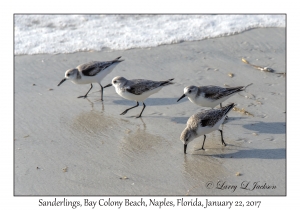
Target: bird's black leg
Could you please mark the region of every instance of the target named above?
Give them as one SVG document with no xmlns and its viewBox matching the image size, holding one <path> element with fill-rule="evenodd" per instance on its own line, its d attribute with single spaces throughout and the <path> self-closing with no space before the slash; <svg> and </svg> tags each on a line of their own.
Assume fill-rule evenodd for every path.
<svg viewBox="0 0 300 210">
<path fill-rule="evenodd" d="M 204 138 L 202 148 L 198 149 L 197 150 L 206 150 L 204 148 L 205 138 L 206 140 L 206 135 L 204 135 Z M 196 151 L 196 150 L 195 150 L 195 151 Z"/>
<path fill-rule="evenodd" d="M 222 130 L 219 129 L 219 130 L 221 134 L 221 139 L 222 145 L 226 146 L 227 145 L 224 140 L 223 138 L 223 134 Z"/>
<path fill-rule="evenodd" d="M 203 144 L 201 149 L 204 150 L 206 150 L 204 148 L 205 138 L 206 140 L 206 135 L 204 135 L 204 137 Z"/>
<path fill-rule="evenodd" d="M 135 117 L 137 118 L 140 118 L 146 106 L 143 101 L 143 108 L 139 116 Z"/>
<path fill-rule="evenodd" d="M 99 82 L 99 84 L 101 88 L 101 101 L 103 101 L 103 87 Z"/>
<path fill-rule="evenodd" d="M 129 110 L 139 106 L 138 100 L 136 106 L 134 106 L 125 110 L 125 111 L 120 114 L 121 115 L 125 115 Z"/>
<path fill-rule="evenodd" d="M 83 96 L 79 96 L 78 98 L 86 98 L 87 96 L 87 95 L 93 87 L 92 83 L 91 82 L 91 86 L 88 92 Z"/>
</svg>

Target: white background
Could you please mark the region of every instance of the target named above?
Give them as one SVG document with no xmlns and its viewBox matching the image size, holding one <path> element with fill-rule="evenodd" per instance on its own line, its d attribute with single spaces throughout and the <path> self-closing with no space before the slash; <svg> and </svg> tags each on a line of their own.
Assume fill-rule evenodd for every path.
<svg viewBox="0 0 300 210">
<path fill-rule="evenodd" d="M 39 199 L 54 200 L 54 197 L 18 196 L 14 198 L 13 191 L 13 133 L 14 129 L 13 90 L 14 79 L 13 58 L 13 14 L 18 13 L 128 13 L 197 13 L 214 14 L 227 13 L 225 14 L 236 13 L 240 14 L 249 13 L 287 13 L 287 107 L 288 111 L 287 116 L 287 176 L 287 196 L 249 197 L 209 197 L 203 196 L 198 198 L 204 201 L 206 198 L 212 200 L 223 200 L 240 201 L 256 200 L 263 201 L 259 209 L 270 209 L 275 207 L 279 209 L 299 206 L 299 154 L 299 133 L 295 132 L 299 125 L 296 117 L 299 117 L 298 104 L 299 89 L 297 85 L 300 70 L 299 67 L 299 20 L 300 18 L 295 1 L 287 3 L 287 1 L 256 1 L 258 0 L 246 1 L 237 0 L 229 1 L 191 1 L 187 0 L 183 1 L 160 1 L 156 0 L 148 1 L 119 1 L 115 0 L 109 1 L 64 1 L 60 0 L 42 1 L 35 1 L 31 0 L 21 1 L 15 1 L 13 0 L 1 5 L 1 80 L 1 129 L 1 159 L 1 198 L 0 203 L 1 209 L 52 209 L 57 207 L 38 207 Z M 80 200 L 81 202 L 88 197 L 65 197 L 69 200 Z M 182 197 L 168 197 L 168 200 L 172 200 L 176 204 L 176 199 Z M 91 200 L 99 200 L 101 197 L 90 197 Z M 228 207 L 220 207 L 208 209 L 227 209 Z M 76 209 L 93 209 L 90 207 L 82 207 Z M 115 197 L 114 199 L 124 200 L 124 197 Z M 186 201 L 196 197 L 184 197 Z M 59 207 L 61 209 L 73 209 L 70 207 Z M 138 196 L 130 198 L 138 200 Z M 149 209 L 159 209 L 157 206 Z M 255 209 L 250 207 L 243 207 L 247 209 Z M 63 201 L 63 196 L 58 198 Z M 145 197 L 146 202 L 150 197 Z M 173 209 L 175 208 L 163 208 L 160 209 Z M 194 207 L 194 209 L 200 209 L 200 207 Z M 238 209 L 236 206 L 231 209 Z M 118 209 L 116 207 L 108 209 Z M 160 200 L 164 197 L 158 197 Z M 96 209 L 100 209 L 99 205 Z"/>
</svg>

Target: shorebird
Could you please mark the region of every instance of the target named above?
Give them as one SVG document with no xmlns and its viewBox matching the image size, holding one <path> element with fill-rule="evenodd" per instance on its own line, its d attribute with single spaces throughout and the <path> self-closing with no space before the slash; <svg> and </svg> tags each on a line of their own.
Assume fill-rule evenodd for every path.
<svg viewBox="0 0 300 210">
<path fill-rule="evenodd" d="M 79 96 L 78 98 L 86 98 L 88 94 L 93 87 L 92 83 L 97 83 L 100 85 L 101 89 L 101 99 L 103 102 L 103 88 L 100 82 L 101 82 L 104 77 L 110 73 L 111 73 L 115 66 L 125 60 L 118 60 L 122 57 L 119 57 L 111 61 L 93 61 L 88 63 L 82 64 L 73 69 L 70 69 L 65 72 L 65 78 L 57 85 L 60 86 L 64 81 L 69 80 L 70 80 L 75 84 L 91 84 L 90 88 L 87 93 L 83 96 Z"/>
<path fill-rule="evenodd" d="M 204 150 L 204 145 L 206 137 L 206 134 L 213 132 L 211 131 L 219 130 L 221 134 L 221 139 L 222 145 L 226 146 L 226 144 L 223 138 L 223 133 L 221 129 L 219 129 L 219 127 L 224 121 L 227 114 L 235 105 L 236 104 L 232 103 L 224 107 L 217 109 L 212 109 L 203 111 L 193 115 L 188 119 L 186 128 L 185 128 L 181 134 L 180 139 L 183 142 L 184 146 L 184 154 L 186 154 L 187 145 L 193 140 L 198 137 L 202 135 L 204 135 L 204 137 L 203 144 L 201 149 Z"/>
<path fill-rule="evenodd" d="M 117 93 L 122 97 L 126 99 L 135 101 L 137 102 L 136 106 L 127 109 L 119 115 L 125 115 L 129 110 L 139 106 L 139 102 L 143 102 L 143 108 L 141 112 L 137 118 L 141 117 L 142 114 L 146 106 L 144 102 L 149 96 L 157 92 L 167 85 L 173 84 L 171 79 L 164 81 L 154 81 L 141 79 L 137 79 L 127 80 L 126 78 L 117 76 L 119 77 L 117 77 L 113 78 L 112 83 L 105 86 L 104 88 L 108 87 L 113 85 L 114 86 Z"/>
<path fill-rule="evenodd" d="M 217 86 L 198 86 L 200 87 L 192 86 L 188 86 L 184 88 L 184 93 L 177 101 L 177 102 L 181 100 L 183 98 L 187 96 L 190 101 L 195 104 L 204 107 L 209 107 L 213 108 L 219 104 L 221 108 L 222 107 L 222 103 L 230 97 L 239 92 L 244 90 L 249 86 L 253 84 L 251 83 L 250 85 L 244 86 L 233 87 L 229 88 L 225 88 Z"/>
</svg>

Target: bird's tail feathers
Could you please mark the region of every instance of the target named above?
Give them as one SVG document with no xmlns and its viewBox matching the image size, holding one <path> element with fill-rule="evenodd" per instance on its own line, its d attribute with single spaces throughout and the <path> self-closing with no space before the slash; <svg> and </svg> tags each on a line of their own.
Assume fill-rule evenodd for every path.
<svg viewBox="0 0 300 210">
<path fill-rule="evenodd" d="M 174 83 L 170 81 L 174 80 L 174 78 L 170 79 L 166 81 L 164 81 L 159 85 L 162 86 L 166 86 L 167 85 L 174 84 Z"/>
<path fill-rule="evenodd" d="M 226 111 L 224 113 L 224 115 L 227 115 L 228 112 L 232 110 L 231 109 L 235 108 L 233 107 L 237 105 L 236 104 L 232 103 L 222 108 L 222 110 Z"/>
<path fill-rule="evenodd" d="M 245 89 L 253 84 L 254 83 L 251 83 L 247 85 L 242 88 L 241 90 L 245 90 Z"/>
<path fill-rule="evenodd" d="M 118 57 L 112 61 L 115 62 L 121 62 L 125 60 L 118 60 L 122 57 L 120 56 Z"/>
</svg>

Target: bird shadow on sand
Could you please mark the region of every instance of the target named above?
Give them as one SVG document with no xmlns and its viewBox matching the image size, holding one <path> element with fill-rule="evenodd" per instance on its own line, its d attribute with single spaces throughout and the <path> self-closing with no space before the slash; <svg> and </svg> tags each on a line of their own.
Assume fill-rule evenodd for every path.
<svg viewBox="0 0 300 210">
<path fill-rule="evenodd" d="M 230 153 L 224 154 L 210 154 L 206 155 L 202 153 L 196 153 L 193 155 L 197 155 L 210 156 L 219 158 L 238 159 L 248 158 L 267 159 L 286 159 L 286 149 L 284 148 L 279 148 L 277 149 L 254 149 L 240 150 L 233 152 L 227 151 Z"/>
<path fill-rule="evenodd" d="M 249 124 L 243 125 L 243 127 L 249 130 L 259 133 L 279 134 L 285 134 L 286 132 L 286 122 L 257 122 L 259 123 Z"/>
<path fill-rule="evenodd" d="M 181 101 L 177 102 L 178 98 L 149 98 L 145 100 L 146 107 L 147 106 L 157 106 L 170 105 L 177 104 L 181 103 Z M 114 105 L 115 104 L 122 105 L 126 105 L 130 106 L 131 105 L 135 105 L 136 103 L 135 101 L 131 101 L 123 99 L 119 99 L 121 100 L 113 100 Z M 142 104 L 141 102 L 140 105 Z"/>
</svg>

